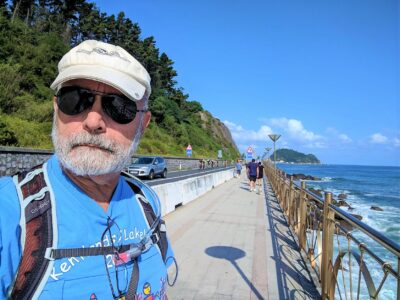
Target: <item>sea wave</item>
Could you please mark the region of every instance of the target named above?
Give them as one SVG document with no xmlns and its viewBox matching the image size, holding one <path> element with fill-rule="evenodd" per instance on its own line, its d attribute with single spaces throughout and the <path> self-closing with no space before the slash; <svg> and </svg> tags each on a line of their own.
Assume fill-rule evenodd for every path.
<svg viewBox="0 0 400 300">
<path fill-rule="evenodd" d="M 350 179 L 351 178 L 338 177 L 334 177 L 333 176 L 332 181 L 339 182 L 343 182 L 347 184 L 350 183 L 362 184 L 364 182 L 361 180 L 352 178 Z"/>
<path fill-rule="evenodd" d="M 307 181 L 307 188 L 311 187 L 333 193 L 334 198 L 343 193 L 347 195 L 345 201 L 354 209 L 348 210 L 344 207 L 340 207 L 350 213 L 362 216 L 362 222 L 380 232 L 388 238 L 400 244 L 400 187 L 398 179 L 400 179 L 400 168 L 356 166 L 325 166 L 318 167 L 318 169 L 308 166 L 297 167 L 287 166 L 288 173 L 292 172 L 309 174 L 322 179 L 317 182 Z M 367 235 L 363 232 L 354 228 L 352 234 L 360 241 L 365 243 L 372 252 L 385 261 L 394 262 L 393 266 L 397 264 L 397 258 L 389 251 L 375 242 Z M 388 277 L 379 295 L 379 299 L 394 299 L 397 282 L 392 275 Z M 371 266 L 370 272 L 379 279 L 382 274 L 382 267 L 374 262 Z M 361 298 L 364 299 L 370 298 L 367 294 L 367 289 L 365 288 Z M 377 206 L 383 209 L 383 211 L 372 210 L 370 206 Z M 349 275 L 346 272 L 345 277 Z"/>
<path fill-rule="evenodd" d="M 389 195 L 374 193 L 367 193 L 363 194 L 367 197 L 380 198 L 385 198 L 400 199 L 400 194 L 399 196 L 395 195 Z"/>
</svg>

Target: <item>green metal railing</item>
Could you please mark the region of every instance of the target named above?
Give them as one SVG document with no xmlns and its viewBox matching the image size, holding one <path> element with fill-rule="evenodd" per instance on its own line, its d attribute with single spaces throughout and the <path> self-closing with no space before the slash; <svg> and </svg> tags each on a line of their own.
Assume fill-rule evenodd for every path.
<svg viewBox="0 0 400 300">
<path fill-rule="evenodd" d="M 308 190 L 304 181 L 299 185 L 294 182 L 292 178 L 288 178 L 284 172 L 275 168 L 270 162 L 264 162 L 265 171 L 290 226 L 297 236 L 299 245 L 306 254 L 308 259 L 320 282 L 322 299 L 400 299 L 400 245 L 396 243 L 350 214 L 332 204 L 332 194 L 326 191 L 323 198 Z M 378 256 L 374 250 L 379 249 L 380 253 L 384 250 L 385 255 Z"/>
</svg>

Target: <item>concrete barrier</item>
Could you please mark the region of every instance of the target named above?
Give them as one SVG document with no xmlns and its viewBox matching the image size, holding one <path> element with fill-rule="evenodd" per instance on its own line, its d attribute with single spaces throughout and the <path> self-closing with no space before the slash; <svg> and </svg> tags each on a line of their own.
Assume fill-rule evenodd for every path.
<svg viewBox="0 0 400 300">
<path fill-rule="evenodd" d="M 152 187 L 158 195 L 161 202 L 163 216 L 173 211 L 178 207 L 186 204 L 192 201 L 219 185 L 233 178 L 233 167 L 232 169 L 211 173 L 175 182 L 152 186 Z"/>
</svg>

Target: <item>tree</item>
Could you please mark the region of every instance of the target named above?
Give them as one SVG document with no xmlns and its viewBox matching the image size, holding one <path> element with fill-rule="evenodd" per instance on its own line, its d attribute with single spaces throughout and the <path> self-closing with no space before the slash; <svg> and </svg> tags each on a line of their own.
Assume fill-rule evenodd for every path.
<svg viewBox="0 0 400 300">
<path fill-rule="evenodd" d="M 20 88 L 22 77 L 19 72 L 20 66 L 18 65 L 0 64 L 0 113 L 9 114 L 18 109 L 18 105 L 14 100 L 16 96 L 17 96 L 21 93 Z"/>
<path fill-rule="evenodd" d="M 173 66 L 174 62 L 164 53 L 162 53 L 159 60 L 159 66 L 158 71 L 159 85 L 164 88 L 169 92 L 171 93 L 176 83 L 177 82 L 173 79 L 177 76 L 177 72 L 174 70 Z"/>
<path fill-rule="evenodd" d="M 189 101 L 189 95 L 180 87 L 176 87 L 177 72 L 174 68 L 174 63 L 165 52 L 160 54 L 153 36 L 142 39 L 140 26 L 128 19 L 122 11 L 116 15 L 108 15 L 100 11 L 95 4 L 86 0 L 0 0 L 0 119 L 0 144 L 50 148 L 51 142 L 50 137 L 52 114 L 52 99 L 53 92 L 49 87 L 56 76 L 58 61 L 70 48 L 87 39 L 95 39 L 121 46 L 136 58 L 147 70 L 151 77 L 152 93 L 150 97 L 149 108 L 153 116 L 152 123 L 144 140 L 142 149 L 170 154 L 181 154 L 182 145 L 192 142 L 196 147 L 198 153 L 214 153 L 219 145 L 227 145 L 226 141 L 219 140 L 211 134 L 201 117 L 207 115 L 198 101 Z M 213 119 L 210 114 L 208 120 Z"/>
<path fill-rule="evenodd" d="M 31 16 L 33 13 L 32 12 L 34 8 L 35 0 L 13 0 L 11 6 L 11 8 L 13 12 L 12 21 L 16 18 L 25 19 L 27 25 L 29 24 L 29 20 Z"/>
<path fill-rule="evenodd" d="M 0 121 L 0 145 L 14 146 L 18 146 L 18 141 L 14 133 L 8 129 L 6 123 L 1 120 Z"/>
</svg>

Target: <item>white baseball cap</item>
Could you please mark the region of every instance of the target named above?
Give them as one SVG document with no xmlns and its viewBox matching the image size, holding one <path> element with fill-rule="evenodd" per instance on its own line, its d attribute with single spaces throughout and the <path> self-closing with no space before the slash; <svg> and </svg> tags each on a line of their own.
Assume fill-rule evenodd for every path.
<svg viewBox="0 0 400 300">
<path fill-rule="evenodd" d="M 141 100 L 145 94 L 149 97 L 151 92 L 150 77 L 145 68 L 131 55 L 121 47 L 94 40 L 87 40 L 72 49 L 62 57 L 58 65 L 59 74 L 51 85 L 50 88 L 57 92 L 65 82 L 76 79 L 88 79 L 101 82 L 116 88 L 133 101 Z"/>
</svg>

